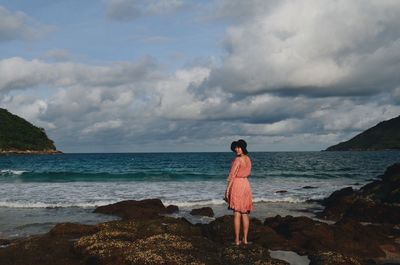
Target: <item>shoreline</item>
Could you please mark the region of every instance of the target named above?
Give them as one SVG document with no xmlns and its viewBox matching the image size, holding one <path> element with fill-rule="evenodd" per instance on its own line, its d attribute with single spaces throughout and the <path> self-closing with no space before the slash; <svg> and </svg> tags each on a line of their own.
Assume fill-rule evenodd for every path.
<svg viewBox="0 0 400 265">
<path fill-rule="evenodd" d="M 0 225 L 0 239 L 22 239 L 47 233 L 56 225 L 62 223 L 69 222 L 85 224 L 97 224 L 108 221 L 120 219 L 109 215 L 92 213 L 97 207 L 93 206 L 89 207 L 74 207 L 52 207 L 34 208 L 28 207 L 24 208 L 0 207 L 0 214 L 2 218 Z M 257 202 L 253 204 L 255 209 L 249 216 L 262 221 L 266 218 L 278 215 L 284 216 L 291 215 L 296 217 L 300 216 L 304 216 L 316 219 L 316 211 L 321 210 L 322 206 L 316 202 Z M 197 204 L 192 206 L 179 206 L 179 212 L 167 215 L 174 218 L 184 218 L 193 224 L 205 224 L 209 223 L 217 218 L 227 215 L 232 215 L 232 211 L 227 209 L 227 204 Z M 208 207 L 212 209 L 215 215 L 214 217 L 203 217 L 190 215 L 190 211 L 194 209 Z M 29 221 L 23 219 L 26 215 L 30 216 Z"/>
<path fill-rule="evenodd" d="M 58 150 L 1 150 L 0 152 L 0 156 L 3 155 L 48 155 L 63 154 L 63 152 Z"/>
</svg>

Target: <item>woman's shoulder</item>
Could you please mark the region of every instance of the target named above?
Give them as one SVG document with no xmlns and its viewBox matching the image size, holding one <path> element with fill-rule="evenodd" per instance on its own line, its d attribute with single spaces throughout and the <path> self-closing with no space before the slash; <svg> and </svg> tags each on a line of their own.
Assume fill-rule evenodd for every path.
<svg viewBox="0 0 400 265">
<path fill-rule="evenodd" d="M 234 158 L 233 163 L 247 164 L 252 162 L 251 161 L 250 156 L 249 158 L 246 154 L 246 156 L 238 156 Z"/>
</svg>

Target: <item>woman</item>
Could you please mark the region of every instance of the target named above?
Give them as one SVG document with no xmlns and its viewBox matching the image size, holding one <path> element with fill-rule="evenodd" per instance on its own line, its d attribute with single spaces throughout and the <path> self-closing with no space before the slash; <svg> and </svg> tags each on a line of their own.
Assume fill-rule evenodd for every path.
<svg viewBox="0 0 400 265">
<path fill-rule="evenodd" d="M 225 199 L 229 205 L 229 209 L 233 210 L 234 214 L 234 220 L 235 242 L 236 245 L 240 245 L 240 241 L 239 234 L 240 234 L 241 220 L 243 223 L 243 236 L 242 241 L 246 246 L 248 242 L 249 218 L 248 214 L 253 210 L 252 195 L 250 184 L 247 178 L 250 174 L 251 170 L 251 159 L 248 157 L 247 144 L 244 140 L 240 139 L 240 140 L 232 142 L 231 146 L 231 150 L 236 153 L 236 156 L 232 163 L 228 179 L 227 188 L 225 194 Z"/>
</svg>

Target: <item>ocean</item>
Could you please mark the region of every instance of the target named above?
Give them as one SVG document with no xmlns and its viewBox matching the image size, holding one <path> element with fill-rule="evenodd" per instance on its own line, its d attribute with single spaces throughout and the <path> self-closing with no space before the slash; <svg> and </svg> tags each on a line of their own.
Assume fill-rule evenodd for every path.
<svg viewBox="0 0 400 265">
<path fill-rule="evenodd" d="M 0 156 L 0 238 L 13 238 L 46 232 L 58 222 L 78 222 L 91 224 L 116 219 L 113 217 L 91 213 L 95 207 L 130 199 L 139 200 L 159 197 L 166 206 L 172 204 L 179 206 L 182 211 L 178 215 L 186 217 L 194 222 L 206 222 L 211 220 L 206 218 L 198 219 L 189 215 L 190 209 L 205 206 L 211 206 L 218 216 L 229 213 L 222 198 L 225 190 L 228 172 L 234 153 L 125 153 L 40 155 L 22 156 Z M 382 174 L 389 165 L 400 161 L 400 152 L 396 151 L 383 152 L 258 152 L 250 153 L 253 169 L 249 180 L 252 187 L 255 206 L 254 216 L 261 218 L 278 214 L 304 214 L 304 209 L 319 206 L 308 201 L 325 198 L 334 191 L 349 186 L 358 188 Z"/>
</svg>

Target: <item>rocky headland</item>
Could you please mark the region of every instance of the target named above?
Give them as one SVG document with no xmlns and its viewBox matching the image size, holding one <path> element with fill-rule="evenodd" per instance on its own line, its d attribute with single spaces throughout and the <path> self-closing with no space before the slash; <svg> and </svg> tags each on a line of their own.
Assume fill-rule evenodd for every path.
<svg viewBox="0 0 400 265">
<path fill-rule="evenodd" d="M 0 108 L 0 155 L 29 154 L 58 154 L 63 153 L 56 148 L 53 141 L 47 137 L 45 130 L 34 125 L 22 118 L 9 112 L 8 110 Z"/>
<path fill-rule="evenodd" d="M 307 217 L 277 216 L 261 220 L 252 218 L 249 236 L 253 244 L 239 247 L 233 245 L 232 216 L 221 216 L 207 224 L 193 224 L 183 218 L 173 218 L 167 214 L 180 210 L 175 206 L 165 207 L 159 199 L 137 201 L 131 200 L 100 207 L 95 212 L 120 216 L 120 220 L 93 225 L 66 223 L 59 224 L 46 234 L 15 240 L 0 240 L 0 264 L 8 265 L 31 264 L 87 265 L 160 264 L 290 264 L 284 261 L 271 257 L 271 251 L 280 250 L 296 252 L 300 255 L 307 255 L 311 265 L 345 265 L 400 264 L 400 164 L 395 164 L 387 169 L 378 179 L 357 190 L 347 188 L 336 192 L 321 202 L 326 207 L 318 215 L 319 219 L 312 219 Z M 211 209 L 196 209 L 195 214 L 212 215 Z"/>
<path fill-rule="evenodd" d="M 400 116 L 389 120 L 383 121 L 357 135 L 351 139 L 347 141 L 336 144 L 327 148 L 326 151 L 369 151 L 392 150 L 400 150 Z"/>
</svg>

